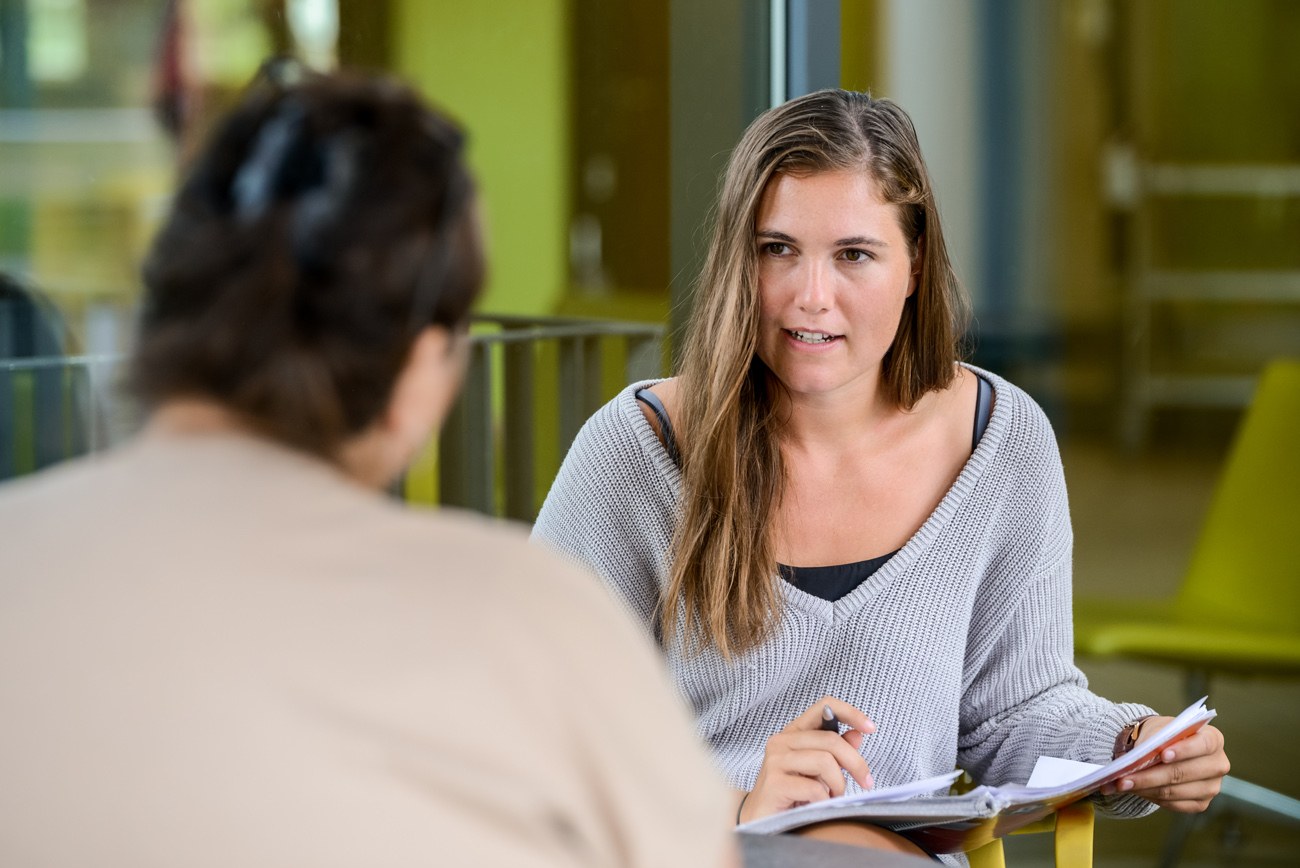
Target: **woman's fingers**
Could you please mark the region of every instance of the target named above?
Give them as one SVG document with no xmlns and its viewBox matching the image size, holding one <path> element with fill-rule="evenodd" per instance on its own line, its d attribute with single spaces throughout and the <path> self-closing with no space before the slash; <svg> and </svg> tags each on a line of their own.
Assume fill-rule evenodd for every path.
<svg viewBox="0 0 1300 868">
<path fill-rule="evenodd" d="M 797 743 L 805 749 L 823 749 L 831 751 L 840 764 L 861 787 L 870 788 L 874 783 L 869 767 L 860 754 L 865 735 L 876 731 L 875 723 L 861 710 L 832 696 L 824 696 L 815 702 L 781 732 L 781 736 L 793 736 L 799 733 L 808 733 L 818 735 L 819 741 L 812 743 L 805 740 Z M 823 740 L 822 735 L 835 735 L 823 729 L 824 710 L 829 707 L 839 723 L 849 728 L 834 741 Z"/>
<path fill-rule="evenodd" d="M 1128 792 L 1145 798 L 1162 806 L 1171 808 L 1175 803 L 1186 802 L 1194 802 L 1201 806 L 1195 810 L 1202 810 L 1220 792 L 1222 776 L 1202 777 L 1185 780 L 1176 775 L 1162 780 L 1150 781 L 1120 781 L 1119 792 Z"/>
<path fill-rule="evenodd" d="M 769 760 L 765 762 L 753 789 L 745 798 L 739 814 L 740 821 L 744 822 L 770 815 L 804 803 L 820 801 L 829 797 L 830 793 L 826 785 L 820 778 L 811 777 L 788 771 L 785 767 L 778 768 L 778 763 Z"/>
<path fill-rule="evenodd" d="M 830 797 L 830 793 L 823 782 L 819 779 L 797 775 L 787 775 L 783 782 L 783 794 L 787 797 L 788 804 L 784 807 L 791 807 L 806 803 L 820 801 Z"/>
<path fill-rule="evenodd" d="M 1198 757 L 1221 756 L 1224 764 L 1228 762 L 1223 752 L 1224 740 L 1222 732 L 1212 726 L 1206 726 L 1192 736 L 1166 748 L 1161 753 L 1161 761 L 1167 764 Z"/>
<path fill-rule="evenodd" d="M 840 763 L 834 755 L 828 752 L 819 750 L 795 750 L 790 753 L 787 762 L 783 763 L 783 771 L 819 780 L 824 786 L 830 796 L 843 795 L 846 786 Z"/>
<path fill-rule="evenodd" d="M 1191 813 L 1203 811 L 1220 791 L 1222 779 L 1230 769 L 1221 732 L 1208 725 L 1197 734 L 1162 751 L 1160 755 L 1160 762 L 1116 781 L 1114 792 L 1138 795 L 1170 810 Z"/>
<path fill-rule="evenodd" d="M 774 740 L 780 748 L 795 753 L 822 753 L 829 756 L 835 764 L 837 773 L 842 769 L 848 772 L 859 785 L 865 788 L 871 788 L 874 784 L 868 764 L 855 747 L 843 737 L 826 731 L 799 731 L 782 733 L 769 742 L 770 747 Z"/>
<path fill-rule="evenodd" d="M 1217 756 L 1208 756 L 1171 763 L 1159 763 L 1121 779 L 1120 784 L 1121 791 L 1146 791 L 1168 786 L 1204 784 L 1214 783 L 1215 787 L 1227 771 L 1226 758 L 1221 759 Z M 1126 781 L 1131 782 L 1131 786 L 1123 786 Z"/>
<path fill-rule="evenodd" d="M 819 801 L 842 793 L 846 790 L 845 771 L 861 786 L 869 789 L 874 783 L 868 764 L 859 752 L 865 734 L 875 730 L 875 725 L 861 710 L 831 697 L 824 697 L 767 741 L 763 765 L 753 789 L 743 804 L 741 812 L 744 820 L 754 819 L 807 802 Z M 823 729 L 824 709 L 827 705 L 846 730 L 843 734 Z"/>
<path fill-rule="evenodd" d="M 1197 813 L 1206 810 L 1212 800 L 1218 793 L 1220 788 L 1217 781 L 1213 782 L 1198 782 L 1188 785 L 1159 787 L 1147 790 L 1130 790 L 1133 794 L 1138 795 L 1166 809 L 1178 812 Z"/>
<path fill-rule="evenodd" d="M 823 708 L 828 705 L 841 724 L 864 733 L 875 732 L 875 725 L 866 714 L 859 709 L 834 697 L 824 696 L 816 702 L 786 727 L 784 731 L 790 731 L 800 729 L 819 729 L 823 719 Z"/>
<path fill-rule="evenodd" d="M 1162 761 L 1167 763 L 1192 758 L 1198 756 L 1211 755 L 1222 751 L 1224 744 L 1222 733 L 1217 728 L 1207 725 L 1189 737 L 1163 748 L 1158 755 Z M 1164 724 L 1174 719 L 1166 717 L 1156 717 L 1144 728 L 1144 735 L 1138 742 L 1136 747 L 1140 747 L 1160 730 Z"/>
</svg>

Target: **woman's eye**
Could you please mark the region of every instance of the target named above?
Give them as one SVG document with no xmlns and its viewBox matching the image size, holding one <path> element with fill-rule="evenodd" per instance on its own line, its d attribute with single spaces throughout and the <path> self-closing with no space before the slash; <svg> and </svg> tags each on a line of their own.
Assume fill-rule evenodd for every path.
<svg viewBox="0 0 1300 868">
<path fill-rule="evenodd" d="M 762 252 L 769 255 L 778 256 L 782 256 L 786 255 L 791 251 L 787 244 L 780 242 L 771 242 L 762 245 Z"/>
<path fill-rule="evenodd" d="M 855 263 L 867 260 L 869 256 L 868 252 L 858 249 L 845 249 L 841 255 L 846 261 Z"/>
</svg>

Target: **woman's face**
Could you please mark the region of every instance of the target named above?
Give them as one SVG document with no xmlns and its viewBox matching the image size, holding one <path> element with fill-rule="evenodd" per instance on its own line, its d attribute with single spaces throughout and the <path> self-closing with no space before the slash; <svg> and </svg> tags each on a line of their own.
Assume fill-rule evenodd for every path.
<svg viewBox="0 0 1300 868">
<path fill-rule="evenodd" d="M 874 180 L 863 171 L 831 171 L 807 175 L 776 174 L 765 189 L 757 216 L 755 236 L 761 303 L 758 355 L 796 399 L 837 399 L 870 400 L 879 381 L 882 358 L 894 339 L 905 300 L 914 290 L 913 261 L 898 221 L 897 206 L 882 201 Z"/>
</svg>

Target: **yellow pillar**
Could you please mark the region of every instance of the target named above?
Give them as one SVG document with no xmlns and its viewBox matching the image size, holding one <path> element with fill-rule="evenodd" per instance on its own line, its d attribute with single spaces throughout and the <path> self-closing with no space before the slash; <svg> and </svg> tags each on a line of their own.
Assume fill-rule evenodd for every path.
<svg viewBox="0 0 1300 868">
<path fill-rule="evenodd" d="M 569 3 L 565 0 L 504 0 L 480 4 L 394 0 L 391 19 L 394 71 L 413 82 L 435 104 L 449 112 L 469 131 L 469 160 L 478 178 L 488 232 L 491 273 L 481 311 L 538 314 L 551 313 L 567 282 L 569 113 Z"/>
</svg>

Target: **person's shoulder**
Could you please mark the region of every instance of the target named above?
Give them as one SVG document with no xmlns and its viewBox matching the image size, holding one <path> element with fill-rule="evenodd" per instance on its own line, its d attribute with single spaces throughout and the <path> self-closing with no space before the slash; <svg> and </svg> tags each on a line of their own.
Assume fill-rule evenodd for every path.
<svg viewBox="0 0 1300 868">
<path fill-rule="evenodd" d="M 649 386 L 640 386 L 634 390 L 638 394 L 643 391 L 649 392 L 657 399 L 671 426 L 677 416 L 678 398 L 678 379 L 674 377 L 657 381 Z M 666 439 L 660 419 L 655 410 L 648 402 L 638 400 L 642 414 L 661 443 L 666 443 Z"/>
<path fill-rule="evenodd" d="M 407 591 L 406 602 L 429 609 L 432 619 L 444 624 L 449 619 L 457 622 L 446 629 L 458 633 L 472 624 L 475 642 L 502 646 L 495 654 L 497 660 L 519 660 L 521 654 L 568 660 L 565 670 L 587 665 L 573 662 L 594 647 L 617 659 L 642 653 L 643 633 L 591 570 L 553 547 L 529 542 L 524 525 L 490 519 L 475 514 L 443 508 L 435 510 L 406 510 L 404 540 L 390 547 L 390 554 L 375 558 L 375 571 L 383 571 L 387 563 Z"/>
<path fill-rule="evenodd" d="M 1060 451 L 1052 425 L 1045 410 L 1028 392 L 997 374 L 967 364 L 969 369 L 986 379 L 993 386 L 994 406 L 984 437 L 976 448 L 975 459 L 983 462 L 986 477 L 1000 481 L 1011 496 L 1026 502 L 1045 503 L 1052 492 L 1063 492 L 1063 470 Z"/>
<path fill-rule="evenodd" d="M 993 372 L 967 365 L 968 369 L 987 380 L 993 388 L 993 407 L 989 422 L 972 458 L 982 469 L 982 477 L 995 483 L 1013 500 L 1042 503 L 1049 493 L 1063 491 L 1063 470 L 1060 451 L 1052 425 L 1042 406 L 1025 390 Z"/>
<path fill-rule="evenodd" d="M 670 534 L 680 487 L 680 471 L 641 410 L 635 393 L 662 381 L 654 380 L 633 383 L 591 417 L 572 443 L 539 511 L 533 530 L 533 538 L 605 577 L 637 575 L 649 581 L 651 575 L 643 569 L 659 555 L 665 534 Z"/>
<path fill-rule="evenodd" d="M 645 418 L 646 404 L 637 397 L 644 390 L 652 393 L 667 405 L 675 391 L 673 379 L 653 379 L 633 382 L 621 390 L 591 416 L 584 428 L 584 432 L 589 429 L 604 433 L 615 433 L 619 436 L 636 438 L 637 433 L 643 433 L 647 426 L 640 424 Z"/>
<path fill-rule="evenodd" d="M 993 410 L 990 419 L 989 430 L 1012 441 L 1027 442 L 1054 442 L 1054 432 L 1048 416 L 1040 404 L 1025 390 L 1009 380 L 989 370 L 967 363 L 962 363 L 963 368 L 989 383 L 992 389 Z"/>
<path fill-rule="evenodd" d="M 81 456 L 36 472 L 0 483 L 0 524 L 9 532 L 16 531 L 17 523 L 24 521 L 46 521 L 55 509 L 66 519 L 71 519 L 81 506 L 88 506 L 87 500 L 104 494 L 112 477 L 124 478 L 130 474 L 122 465 L 129 460 L 120 449 L 111 453 Z"/>
<path fill-rule="evenodd" d="M 652 390 L 657 397 L 661 396 L 661 388 L 670 381 L 656 379 L 635 382 L 626 387 L 593 414 L 581 428 L 570 447 L 562 477 L 577 470 L 598 471 L 602 467 L 618 469 L 631 467 L 656 468 L 659 473 L 667 473 L 673 465 L 664 448 L 657 429 L 648 418 L 642 401 L 638 400 L 637 393 L 643 389 Z"/>
<path fill-rule="evenodd" d="M 522 523 L 489 517 L 455 508 L 417 508 L 387 504 L 390 544 L 408 572 L 412 569 L 422 581 L 434 579 L 442 591 L 454 585 L 467 591 L 470 596 L 501 601 L 525 610 L 538 605 L 551 606 L 558 597 L 586 597 L 603 593 L 592 576 L 563 556 L 529 541 L 529 528 Z"/>
<path fill-rule="evenodd" d="M 663 405 L 670 416 L 674 416 L 678 403 L 679 377 L 674 377 L 638 382 L 629 387 L 631 392 L 634 396 L 643 390 L 653 393 Z"/>
</svg>

